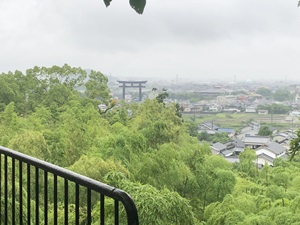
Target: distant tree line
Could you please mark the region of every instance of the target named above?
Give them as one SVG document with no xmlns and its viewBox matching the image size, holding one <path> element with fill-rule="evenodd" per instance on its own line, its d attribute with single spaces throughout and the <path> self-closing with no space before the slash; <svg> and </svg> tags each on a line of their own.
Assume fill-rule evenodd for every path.
<svg viewBox="0 0 300 225">
<path fill-rule="evenodd" d="M 292 107 L 288 106 L 282 104 L 272 103 L 274 104 L 266 105 L 259 105 L 257 106 L 257 110 L 268 110 L 268 113 L 270 114 L 274 113 L 272 114 L 284 114 L 288 113 L 291 109 L 291 108 Z"/>
<path fill-rule="evenodd" d="M 265 97 L 270 99 L 274 99 L 276 101 L 280 101 L 280 102 L 284 101 L 293 100 L 295 98 L 295 94 L 290 93 L 290 91 L 284 88 L 277 89 L 275 92 L 273 92 L 269 89 L 264 87 L 261 87 L 256 90 L 256 93 L 261 95 Z"/>
</svg>

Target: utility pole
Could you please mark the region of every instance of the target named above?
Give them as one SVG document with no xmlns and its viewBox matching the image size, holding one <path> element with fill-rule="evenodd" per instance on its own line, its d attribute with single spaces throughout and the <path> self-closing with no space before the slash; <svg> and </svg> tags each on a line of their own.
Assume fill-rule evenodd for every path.
<svg viewBox="0 0 300 225">
<path fill-rule="evenodd" d="M 271 104 L 271 125 L 273 125 L 273 106 Z"/>
<path fill-rule="evenodd" d="M 273 125 L 273 110 L 272 108 L 271 117 L 271 125 Z"/>
</svg>

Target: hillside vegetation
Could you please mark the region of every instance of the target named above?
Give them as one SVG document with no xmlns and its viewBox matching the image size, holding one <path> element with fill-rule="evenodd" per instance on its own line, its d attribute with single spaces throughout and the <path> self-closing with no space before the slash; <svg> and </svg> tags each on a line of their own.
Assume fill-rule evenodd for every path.
<svg viewBox="0 0 300 225">
<path fill-rule="evenodd" d="M 106 76 L 94 70 L 88 76 L 84 70 L 64 65 L 63 67 L 39 68 L 28 69 L 25 74 L 18 71 L 11 73 L 2 73 L 0 77 L 0 145 L 5 146 L 63 167 L 100 181 L 123 189 L 131 195 L 135 201 L 138 209 L 141 224 L 183 225 L 202 224 L 212 225 L 225 224 L 239 224 L 286 225 L 299 224 L 300 218 L 300 164 L 297 157 L 291 162 L 277 160 L 274 167 L 265 166 L 260 171 L 254 166 L 255 154 L 250 149 L 241 154 L 239 164 L 231 164 L 219 156 L 211 155 L 210 147 L 205 143 L 199 143 L 196 138 L 189 136 L 188 126 L 176 111 L 176 105 L 165 105 L 155 100 L 147 100 L 140 104 L 135 103 L 131 104 L 122 103 L 118 105 L 110 99 Z M 105 112 L 99 111 L 97 105 L 104 102 L 110 109 Z M 100 206 L 94 205 L 94 211 Z"/>
</svg>

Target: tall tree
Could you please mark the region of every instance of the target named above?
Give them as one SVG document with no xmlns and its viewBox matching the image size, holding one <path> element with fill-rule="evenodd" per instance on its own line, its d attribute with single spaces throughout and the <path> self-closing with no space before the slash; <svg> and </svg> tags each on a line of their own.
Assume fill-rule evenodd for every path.
<svg viewBox="0 0 300 225">
<path fill-rule="evenodd" d="M 278 101 L 283 101 L 290 100 L 292 96 L 290 92 L 286 89 L 277 89 L 273 95 L 274 99 Z"/>
<path fill-rule="evenodd" d="M 69 89 L 73 89 L 83 85 L 83 83 L 87 75 L 85 70 L 81 69 L 80 67 L 78 68 L 69 66 L 68 64 L 64 64 L 62 67 L 56 66 L 48 67 L 50 68 L 44 67 L 39 67 L 35 66 L 34 68 L 27 71 L 27 73 L 34 74 L 39 80 L 43 80 L 47 82 L 47 83 L 50 87 L 58 84 L 62 84 L 69 88 Z"/>
<path fill-rule="evenodd" d="M 261 95 L 265 97 L 270 97 L 272 95 L 272 91 L 270 89 L 263 87 L 261 87 L 257 89 L 256 92 L 256 93 Z"/>
<path fill-rule="evenodd" d="M 272 135 L 272 132 L 270 128 L 268 127 L 270 126 L 263 126 L 261 127 L 260 128 L 258 134 L 258 135 L 263 136 L 268 136 Z"/>
<path fill-rule="evenodd" d="M 251 177 L 255 177 L 257 175 L 256 171 L 257 172 L 255 164 L 256 154 L 253 150 L 249 149 L 247 149 L 239 155 L 240 163 L 238 168 L 240 172 L 242 172 L 246 174 Z"/>
<path fill-rule="evenodd" d="M 110 92 L 107 86 L 108 80 L 109 79 L 100 72 L 94 71 L 92 70 L 88 76 L 88 80 L 85 85 L 86 89 L 86 94 L 89 98 L 94 99 L 100 100 L 103 103 L 108 104 L 109 102 L 110 96 Z"/>
<path fill-rule="evenodd" d="M 297 137 L 291 140 L 290 145 L 289 154 L 290 152 L 290 160 L 293 160 L 294 157 L 299 154 L 300 148 L 300 130 L 298 130 L 296 131 Z"/>
</svg>

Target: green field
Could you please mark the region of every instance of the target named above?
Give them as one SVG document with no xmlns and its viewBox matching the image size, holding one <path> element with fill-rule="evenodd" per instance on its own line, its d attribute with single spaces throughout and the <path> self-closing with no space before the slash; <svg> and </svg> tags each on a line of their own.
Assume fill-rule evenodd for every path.
<svg viewBox="0 0 300 225">
<path fill-rule="evenodd" d="M 250 121 L 254 121 L 258 122 L 262 125 L 264 124 L 269 125 L 276 128 L 280 130 L 293 129 L 297 129 L 300 127 L 300 123 L 299 119 L 295 118 L 294 121 L 286 121 L 287 114 L 278 114 L 270 115 L 272 114 L 264 115 L 254 114 L 238 113 L 232 114 L 220 113 L 218 114 L 183 114 L 183 118 L 187 121 L 194 121 L 197 123 L 201 123 L 207 121 L 212 121 L 219 126 L 226 128 L 233 128 L 237 130 L 247 125 Z"/>
</svg>

